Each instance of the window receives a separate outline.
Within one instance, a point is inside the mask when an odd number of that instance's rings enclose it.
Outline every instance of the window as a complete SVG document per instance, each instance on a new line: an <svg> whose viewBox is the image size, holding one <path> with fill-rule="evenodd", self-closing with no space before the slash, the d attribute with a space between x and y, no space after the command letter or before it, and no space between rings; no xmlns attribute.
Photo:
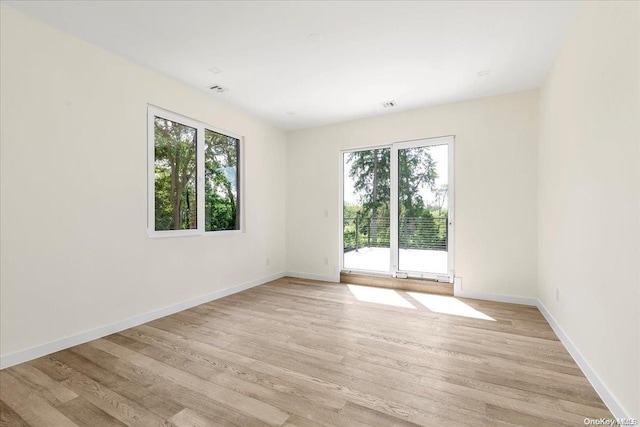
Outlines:
<svg viewBox="0 0 640 427"><path fill-rule="evenodd" d="M148 223L150 236L176 236L201 234L205 232L242 231L241 208L242 137L167 111L149 105L148 111L149 179L149 214Z"/></svg>
<svg viewBox="0 0 640 427"><path fill-rule="evenodd" d="M205 129L205 231L240 230L239 217L238 189L239 177L238 161L240 149L240 139L215 131Z"/></svg>
<svg viewBox="0 0 640 427"><path fill-rule="evenodd" d="M197 129L162 117L154 116L154 187L155 231L197 229L197 187L196 183L197 139Z"/></svg>

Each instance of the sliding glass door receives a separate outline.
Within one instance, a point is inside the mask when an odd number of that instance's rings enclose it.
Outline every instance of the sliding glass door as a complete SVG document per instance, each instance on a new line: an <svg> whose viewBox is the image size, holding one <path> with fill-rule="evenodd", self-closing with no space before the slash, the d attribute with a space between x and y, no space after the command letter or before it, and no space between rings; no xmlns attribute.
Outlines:
<svg viewBox="0 0 640 427"><path fill-rule="evenodd" d="M453 136L392 144L388 147L344 152L342 162L343 186L342 269L348 271L384 273L449 281L453 280Z"/></svg>

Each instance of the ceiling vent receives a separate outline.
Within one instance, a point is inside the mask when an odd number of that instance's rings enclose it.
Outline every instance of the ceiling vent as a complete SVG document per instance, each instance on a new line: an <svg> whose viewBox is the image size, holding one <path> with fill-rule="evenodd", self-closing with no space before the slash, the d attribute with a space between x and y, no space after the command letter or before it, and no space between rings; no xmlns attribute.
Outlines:
<svg viewBox="0 0 640 427"><path fill-rule="evenodd" d="M211 90L218 93L226 92L228 89L219 85L215 85L208 88Z"/></svg>
<svg viewBox="0 0 640 427"><path fill-rule="evenodd" d="M381 104L385 108L389 108L397 106L395 101L388 101Z"/></svg>

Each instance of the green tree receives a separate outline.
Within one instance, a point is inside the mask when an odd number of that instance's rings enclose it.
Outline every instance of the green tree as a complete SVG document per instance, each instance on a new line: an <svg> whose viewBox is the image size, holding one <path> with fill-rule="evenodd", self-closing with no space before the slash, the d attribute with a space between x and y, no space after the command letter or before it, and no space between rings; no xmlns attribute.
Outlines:
<svg viewBox="0 0 640 427"><path fill-rule="evenodd" d="M197 195L195 175L196 167L196 129L173 122L156 116L154 123L155 139L155 218L156 230L174 230L196 228L197 224L197 213L195 208Z"/></svg>
<svg viewBox="0 0 640 427"><path fill-rule="evenodd" d="M197 228L197 139L197 129L159 117L154 119L155 147L155 220L156 230L173 230ZM204 133L204 171L205 231L239 229L238 187L239 179L238 161L239 157L239 140L207 129Z"/></svg>
<svg viewBox="0 0 640 427"><path fill-rule="evenodd" d="M446 217L446 209L444 209L444 206L447 201L448 197L448 184L443 184L434 190L434 197L435 205L429 208L434 208L437 212L437 216L442 216L443 209Z"/></svg>
<svg viewBox="0 0 640 427"><path fill-rule="evenodd" d="M205 134L205 231L239 229L238 201L238 184L239 180L238 165L239 141L235 138L212 131L206 129Z"/></svg>
<svg viewBox="0 0 640 427"><path fill-rule="evenodd" d="M400 227L400 247L437 247L441 242L439 228L420 193L425 186L434 192L435 181L438 176L435 162L427 148L417 147L398 150L398 195ZM359 199L361 208L358 212L358 234L368 236L371 246L378 246L380 234L385 237L388 245L389 227L388 221L379 221L384 217L388 218L390 210L390 148L352 152L348 154L347 161L349 176L353 181L354 190ZM351 224L344 226L354 228Z"/></svg>
<svg viewBox="0 0 640 427"><path fill-rule="evenodd" d="M354 184L354 189L360 199L362 208L359 213L361 219L366 218L370 220L371 228L368 232L372 242L375 246L378 240L378 215L384 211L389 212L390 184L390 148L358 151L349 153L347 158L347 162L350 166L349 175L353 180Z"/></svg>
<svg viewBox="0 0 640 427"><path fill-rule="evenodd" d="M426 206L419 191L424 187L434 190L435 180L438 176L435 163L430 154L428 148L418 147L398 150L398 185L399 219L399 246L406 248L434 248L438 246L438 231L433 216Z"/></svg>
<svg viewBox="0 0 640 427"><path fill-rule="evenodd" d="M419 216L424 211L425 207L424 201L419 191L425 186L433 190L434 188L435 180L438 176L435 163L428 150L423 147L402 149L398 151L398 193L400 213L401 216Z"/></svg>
<svg viewBox="0 0 640 427"><path fill-rule="evenodd" d="M361 242L356 242L356 227L358 223L355 218L361 218L361 206L357 204L351 204L345 203L343 209L343 217L344 221L343 234L343 245L346 250L356 249Z"/></svg>

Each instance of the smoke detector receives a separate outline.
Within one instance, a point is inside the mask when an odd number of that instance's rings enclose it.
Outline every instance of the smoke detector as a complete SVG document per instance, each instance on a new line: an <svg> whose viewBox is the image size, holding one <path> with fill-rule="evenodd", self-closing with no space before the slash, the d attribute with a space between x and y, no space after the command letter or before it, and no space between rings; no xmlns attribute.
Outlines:
<svg viewBox="0 0 640 427"><path fill-rule="evenodd" d="M209 88L211 90L218 93L226 92L228 89L222 86L218 85L214 85Z"/></svg>
<svg viewBox="0 0 640 427"><path fill-rule="evenodd" d="M395 101L386 101L388 102L383 102L382 105L385 108L389 108L397 106Z"/></svg>

